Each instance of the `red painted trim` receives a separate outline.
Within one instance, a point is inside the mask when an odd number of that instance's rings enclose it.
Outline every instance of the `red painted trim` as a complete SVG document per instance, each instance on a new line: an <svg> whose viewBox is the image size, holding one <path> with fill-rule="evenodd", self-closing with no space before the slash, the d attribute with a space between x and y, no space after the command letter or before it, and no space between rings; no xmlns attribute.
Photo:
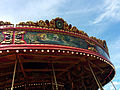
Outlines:
<svg viewBox="0 0 120 90"><path fill-rule="evenodd" d="M13 40L12 41L14 45L15 43L15 31L13 31Z"/></svg>
<svg viewBox="0 0 120 90"><path fill-rule="evenodd" d="M15 27L3 27L5 28L0 28L0 30L9 29L15 29Z"/></svg>
<svg viewBox="0 0 120 90"><path fill-rule="evenodd" d="M90 38L80 34L76 34L71 32L67 32L58 30L50 29L41 28L37 28L25 27L16 27L16 29L31 29L35 30L33 29L41 30L45 30L57 32L62 33L72 34L74 36L79 36L84 38L82 39L87 39L92 41L102 48L102 49L106 50L105 51L108 55L109 57L109 53L108 52L103 46L93 39Z"/></svg>
<svg viewBox="0 0 120 90"><path fill-rule="evenodd" d="M24 36L26 33L26 32L25 30L25 34L23 34L22 35L22 39L25 43L26 44L28 43L24 40Z"/></svg>
<svg viewBox="0 0 120 90"><path fill-rule="evenodd" d="M111 71L107 77L104 79L106 79L110 76L113 71L112 69Z"/></svg>
<svg viewBox="0 0 120 90"><path fill-rule="evenodd" d="M95 52L85 49L78 48L74 47L66 46L58 45L44 44L12 44L10 45L0 45L0 50L11 50L16 49L14 50L19 49L17 50L24 49L49 49L62 50L67 50L72 51L85 53L94 55L102 58L106 60L111 63L108 59L96 52Z"/></svg>
<svg viewBox="0 0 120 90"><path fill-rule="evenodd" d="M78 36L84 39L90 40L97 44L99 46L103 49L104 49L104 50L108 55L109 57L109 53L108 52L103 46L93 39L90 38L81 34L77 34L70 32L65 32L63 29L63 31L51 29L39 28L25 27L5 27L7 28L2 28L2 30L5 29L27 29L36 30L34 29L38 30L42 30L46 31L44 30L48 31L52 31L61 33L65 33L70 35L71 34L73 36ZM0 29L1 29L1 28L0 27Z"/></svg>
<svg viewBox="0 0 120 90"><path fill-rule="evenodd" d="M0 50L14 50L19 49L17 50L26 49L48 49L61 50L67 50L72 51L85 53L94 55L100 57L104 59L112 64L111 61L108 60L108 59L96 52L91 51L86 49L84 49L73 47L58 45L44 44L13 44L9 45L0 45ZM112 69L111 71L105 79L106 79L110 76L113 71Z"/></svg>

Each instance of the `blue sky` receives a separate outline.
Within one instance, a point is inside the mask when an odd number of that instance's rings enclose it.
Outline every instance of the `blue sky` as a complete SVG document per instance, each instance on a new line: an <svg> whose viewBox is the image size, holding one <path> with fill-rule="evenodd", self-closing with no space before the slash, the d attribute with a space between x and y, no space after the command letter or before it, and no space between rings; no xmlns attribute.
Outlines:
<svg viewBox="0 0 120 90"><path fill-rule="evenodd" d="M9 21L16 24L22 21L35 21L35 22L42 19L42 20L46 20L46 19L50 20L53 18L57 17L61 17L69 23L67 24L71 24L74 26L78 27L79 30L82 30L86 32L90 36L94 36L101 39L106 40L107 42L112 63L113 63L116 69L116 75L114 79L113 78L113 82L118 90L120 90L120 46L120 0L0 0L0 22L1 20L5 21ZM105 90L114 90L113 86L110 83L105 86L104 87Z"/></svg>

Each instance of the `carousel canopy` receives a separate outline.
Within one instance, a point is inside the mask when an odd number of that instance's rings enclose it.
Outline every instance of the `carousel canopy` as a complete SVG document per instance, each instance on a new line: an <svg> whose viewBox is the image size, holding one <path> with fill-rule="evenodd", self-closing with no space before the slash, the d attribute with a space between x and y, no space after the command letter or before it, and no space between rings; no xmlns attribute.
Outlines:
<svg viewBox="0 0 120 90"><path fill-rule="evenodd" d="M84 31L80 30L79 31L76 27L69 24L61 18L55 18L50 21L48 20L44 21L42 20L35 22L29 21L25 22L21 22L15 26L9 22L6 22L0 21L0 89L7 89L9 90L11 88L24 90L23 89L37 90L41 89L45 90L53 90L53 88L64 90L62 89L69 90L66 88L71 88L77 90L79 89L94 90L101 88L110 81L111 81L115 74L115 70L113 64L109 61L110 58L106 42L105 40L101 40L96 38L97 37L89 37ZM45 89L48 88L49 86L49 89Z"/></svg>

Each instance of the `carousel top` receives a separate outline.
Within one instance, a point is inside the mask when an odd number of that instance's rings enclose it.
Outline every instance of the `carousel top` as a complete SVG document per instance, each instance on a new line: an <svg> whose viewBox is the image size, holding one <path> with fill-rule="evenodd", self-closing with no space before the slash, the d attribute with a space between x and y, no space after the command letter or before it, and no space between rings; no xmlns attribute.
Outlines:
<svg viewBox="0 0 120 90"><path fill-rule="evenodd" d="M48 76L51 74L51 67L50 63L54 63L54 67L56 72L56 76L59 77L61 76L65 83L67 82L66 76L69 76L68 70L72 73L72 77L75 83L76 87L80 86L87 86L87 88L98 88L98 86L96 86L95 82L92 78L90 66L91 65L98 78L102 84L101 87L110 81L111 81L115 74L115 69L113 65L109 60L109 55L107 46L105 40L101 40L96 38L97 37L89 37L84 31L80 30L79 31L76 27L69 24L61 18L57 17L59 18L52 19L51 21L45 20L46 21L41 20L36 22L29 21L25 22L21 22L15 26L9 22L6 22L0 21L0 63L3 65L0 65L0 70L2 71L0 80L0 89L3 88L4 82L3 75L5 79L7 74L9 76L8 77L13 74L12 71L14 64L13 62L18 60L20 64L21 70L25 78L27 74L28 76L27 80L28 79L30 86L32 82L37 82L39 79L43 80L43 77L39 78L41 76L35 77L41 73L44 77L45 75L44 79L50 79L52 78ZM77 80L83 81L85 82L77 82ZM10 87L10 81L8 86L5 87ZM9 67L8 65L10 61L11 62ZM11 69L7 69L11 67L13 67ZM36 81L34 81L34 78L36 78ZM26 70L23 70L23 66L24 68ZM22 78L23 76L21 76L21 80ZM19 89L19 85L18 83L18 87ZM60 81L62 80L57 80ZM90 83L87 82L92 82ZM31 80L32 77L32 81Z"/></svg>
<svg viewBox="0 0 120 90"><path fill-rule="evenodd" d="M92 44L98 44L101 48L105 50L108 55L108 49L106 43L106 41L104 40L97 39L97 38L92 36L90 37L89 38L88 34L81 30L78 30L78 28L69 24L61 18L57 17L57 18L50 20L52 21L46 20L45 21L41 20L36 22L29 21L25 22L21 22L18 24L16 24L16 27L14 27L14 24L9 23L11 22L6 22L0 21L0 30L4 30L2 29L9 30L15 30L14 28L17 28L18 30L18 27L20 31L21 29L19 28L27 28L25 29L28 30L29 28L29 32L31 29L31 31L37 29L42 28L40 29L44 30L48 29L52 31L50 32L55 31L59 31L59 33L63 33L72 34L77 37L80 36L81 39L83 37L85 39L87 38L91 40L92 41L86 41Z"/></svg>

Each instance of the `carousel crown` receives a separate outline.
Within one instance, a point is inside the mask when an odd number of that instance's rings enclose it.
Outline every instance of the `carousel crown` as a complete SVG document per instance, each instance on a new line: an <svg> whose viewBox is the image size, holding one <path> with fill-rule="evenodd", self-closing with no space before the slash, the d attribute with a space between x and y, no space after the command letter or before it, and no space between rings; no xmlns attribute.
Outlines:
<svg viewBox="0 0 120 90"><path fill-rule="evenodd" d="M91 39L93 41L92 43L91 41L86 41L91 44L92 44L98 43L96 44L100 44L101 47L107 52L108 52L108 48L107 47L106 42L105 40L97 39L97 38L92 36L90 37L89 38L88 34L81 30L78 30L78 28L74 26L73 27L70 23L69 25L65 20L64 22L64 19L57 17L57 18L50 20L52 21L46 20L45 21L41 20L36 22L29 21L25 22L21 22L18 24L16 24L16 27L32 28L34 29L36 28L40 28L44 30L44 29L48 29L52 31L52 30L57 31L68 32L66 33L78 35L83 37ZM9 23L11 22L6 22L0 21L0 30L4 29L2 28L6 28L6 29L10 27L14 27L14 24ZM93 42L96 42L94 43Z"/></svg>

